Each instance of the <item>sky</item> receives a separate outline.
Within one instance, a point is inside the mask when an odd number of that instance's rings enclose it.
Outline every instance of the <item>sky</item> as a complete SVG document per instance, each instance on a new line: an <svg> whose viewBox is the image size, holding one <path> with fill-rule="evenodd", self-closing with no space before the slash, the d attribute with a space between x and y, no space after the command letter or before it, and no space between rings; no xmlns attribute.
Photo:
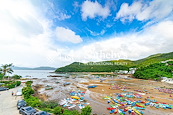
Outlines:
<svg viewBox="0 0 173 115"><path fill-rule="evenodd" d="M122 59L126 59L135 60L143 58L156 53L165 53L173 51L173 0L0 0L0 64L12 63L16 66L29 67L47 66L56 67L61 67L74 62L81 62L85 63L91 61L95 62L100 61Z"/></svg>

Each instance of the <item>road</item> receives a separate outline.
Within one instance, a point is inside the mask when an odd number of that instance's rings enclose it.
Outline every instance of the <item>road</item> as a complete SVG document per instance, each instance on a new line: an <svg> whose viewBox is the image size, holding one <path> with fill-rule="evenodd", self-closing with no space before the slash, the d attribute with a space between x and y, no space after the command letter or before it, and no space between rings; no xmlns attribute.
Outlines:
<svg viewBox="0 0 173 115"><path fill-rule="evenodd" d="M12 92L16 93L18 91L16 90L23 87L21 86L5 91L0 91L0 115L20 115L19 113L19 109L18 111L16 105L18 100L22 99L22 97L20 96L12 96Z"/></svg>

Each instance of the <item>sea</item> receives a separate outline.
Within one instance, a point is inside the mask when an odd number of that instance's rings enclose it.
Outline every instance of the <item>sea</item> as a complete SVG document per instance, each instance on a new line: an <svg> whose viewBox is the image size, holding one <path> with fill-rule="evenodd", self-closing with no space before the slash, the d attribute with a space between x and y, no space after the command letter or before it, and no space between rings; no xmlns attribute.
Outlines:
<svg viewBox="0 0 173 115"><path fill-rule="evenodd" d="M15 74L23 76L21 77L24 78L29 77L36 78L47 78L47 76L54 75L65 75L63 74L58 74L54 73L53 74L54 70L14 70L13 74L11 75L15 75Z"/></svg>

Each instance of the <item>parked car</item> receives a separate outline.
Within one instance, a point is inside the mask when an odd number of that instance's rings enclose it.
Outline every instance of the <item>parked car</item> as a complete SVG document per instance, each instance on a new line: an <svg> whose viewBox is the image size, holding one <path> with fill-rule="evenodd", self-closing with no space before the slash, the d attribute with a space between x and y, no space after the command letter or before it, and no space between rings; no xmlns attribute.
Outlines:
<svg viewBox="0 0 173 115"><path fill-rule="evenodd" d="M34 114L35 115L52 115L50 114L45 111L41 111Z"/></svg>
<svg viewBox="0 0 173 115"><path fill-rule="evenodd" d="M17 105L17 109L20 109L22 107L26 107L27 104L26 101L22 100L18 100Z"/></svg>
<svg viewBox="0 0 173 115"><path fill-rule="evenodd" d="M23 115L32 115L37 112L36 109L33 108L29 106L25 107L20 108L19 113Z"/></svg>
<svg viewBox="0 0 173 115"><path fill-rule="evenodd" d="M4 87L0 87L0 91L10 90L9 89L9 88Z"/></svg>

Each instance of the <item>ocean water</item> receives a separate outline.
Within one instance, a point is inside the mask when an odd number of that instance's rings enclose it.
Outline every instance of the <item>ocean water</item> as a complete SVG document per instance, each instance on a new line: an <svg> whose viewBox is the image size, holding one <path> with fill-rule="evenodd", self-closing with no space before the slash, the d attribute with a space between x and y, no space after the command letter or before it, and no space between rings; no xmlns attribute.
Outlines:
<svg viewBox="0 0 173 115"><path fill-rule="evenodd" d="M30 76L34 78L47 78L47 76L52 75L65 75L63 74L50 73L50 72L54 72L54 70L14 70L13 74L12 75L16 74L19 75L20 75L24 78L28 76Z"/></svg>

